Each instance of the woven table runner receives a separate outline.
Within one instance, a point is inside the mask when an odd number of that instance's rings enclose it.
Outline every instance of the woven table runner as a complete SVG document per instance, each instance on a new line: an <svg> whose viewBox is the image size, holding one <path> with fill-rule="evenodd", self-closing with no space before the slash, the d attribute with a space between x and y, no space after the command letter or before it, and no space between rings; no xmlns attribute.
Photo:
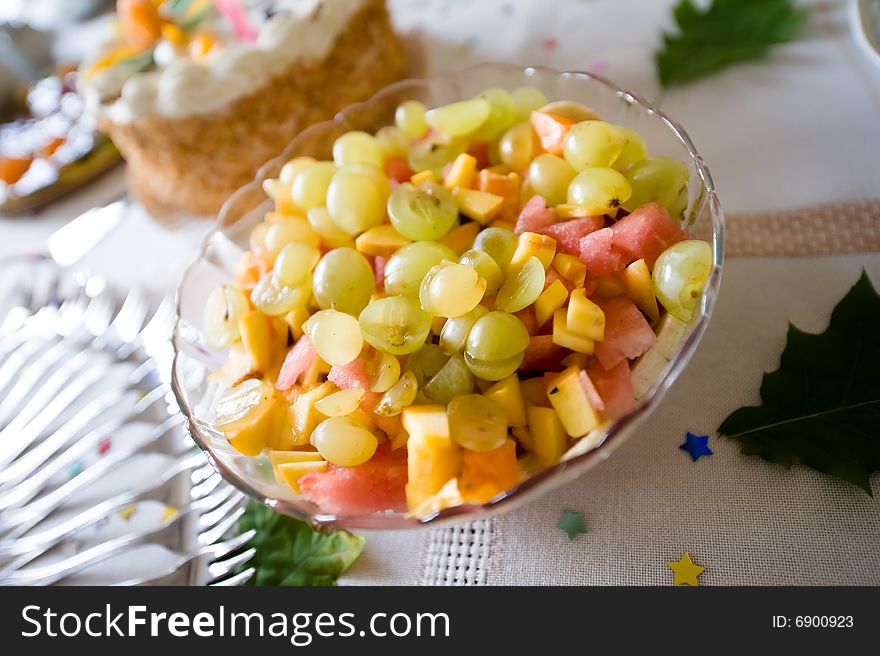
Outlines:
<svg viewBox="0 0 880 656"><path fill-rule="evenodd" d="M880 583L880 549L876 546L880 528L880 504L852 487L797 465L790 473L756 458L741 456L735 443L714 438L716 424L675 409L659 415L673 413L682 432L695 429L714 436L710 442L716 453L711 465L723 465L755 480L741 482L746 498L753 486L754 501L733 498L728 509L723 486L704 481L715 494L701 503L717 505L705 527L696 527L691 533L713 543L712 521L742 523L743 543L731 545L730 561L723 564L729 571L731 563L759 561L759 573L722 571L712 577L722 563L706 561L705 583ZM588 514L587 525L592 533L603 529L607 535L595 538L603 545L598 551L560 557L559 578L553 579L555 552L542 554L551 563L542 563L533 576L521 570L529 567L529 556L516 557L534 540L550 542L553 549L568 550L568 540L555 526L559 510L550 502L540 500L508 514L453 527L427 530L419 564L421 585L478 585L496 583L615 583L668 584L671 580L661 561L649 565L614 561L616 545L639 538L640 526L619 526L607 522L598 528L591 527L589 501L585 507L571 506ZM728 267L749 266L736 258L750 256L809 256L832 270L854 265L845 258L816 258L822 256L880 252L880 199L766 213L728 215L726 254L734 260ZM792 551L789 574L767 554L749 553L749 531L765 534L762 539L777 542L769 532L780 526L779 549ZM842 545L857 544L848 566L846 552L839 555L844 565L826 562L820 552L813 564L801 562L838 538ZM795 523L800 516L817 534L803 536L804 543L786 544L797 539L782 529L790 512ZM629 487L634 500L651 494L652 475L618 482ZM799 510L785 504L783 489L793 485L796 495L819 496ZM718 556L700 552L700 545L693 542L665 555L675 561L689 548L696 561ZM630 454L627 443L610 461L585 474L584 479ZM761 371L755 371L754 389L736 389L733 397L756 397ZM660 494L646 502L659 513L673 513ZM707 493L706 487L683 479L678 485L699 496ZM778 519L764 516L749 520L749 514L772 513L775 493L781 500ZM548 515L534 531L538 536L523 533L541 512ZM651 419L629 442L650 438ZM669 517L667 540L675 542L676 517ZM773 348L777 360L786 335L782 329ZM690 462L680 461L682 475L689 475ZM827 304L819 304L826 317L836 299ZM693 466L692 472L705 472L709 465L699 469L705 458ZM875 561L874 569L865 572L866 562ZM809 519L825 512L828 520ZM663 405L671 404L676 396L673 392ZM657 559L636 549L639 557ZM775 368L771 356L764 369ZM580 536L588 546L591 534ZM646 525L657 518L644 518ZM706 339L700 349L709 349ZM767 291L756 287L756 295ZM622 572L615 579L615 567ZM738 406L729 404L728 412Z"/></svg>

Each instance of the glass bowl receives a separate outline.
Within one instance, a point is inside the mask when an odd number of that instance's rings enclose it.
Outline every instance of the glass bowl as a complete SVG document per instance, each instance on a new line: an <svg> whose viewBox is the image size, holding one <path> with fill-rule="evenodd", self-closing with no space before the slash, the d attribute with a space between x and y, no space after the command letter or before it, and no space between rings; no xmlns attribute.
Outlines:
<svg viewBox="0 0 880 656"><path fill-rule="evenodd" d="M402 81L385 88L369 100L347 108L333 119L312 126L296 137L279 157L265 164L252 182L235 193L225 204L215 226L206 237L196 260L185 272L178 291L178 318L174 332L173 389L191 434L221 475L240 490L275 510L319 525L371 529L402 529L473 520L513 508L578 477L608 457L650 416L691 358L707 326L719 289L724 253L724 219L709 171L682 127L638 96L620 89L601 77L582 72L561 72L541 67L520 68L508 65L484 64L459 72ZM486 503L451 507L420 519L393 512L340 516L322 513L316 505L294 495L286 486L276 484L268 458L241 456L211 424L213 408L222 389L208 380L206 375L224 363L225 351L208 347L201 329L204 300L212 289L231 280L236 263L247 248L249 232L273 205L262 190L262 180L277 176L283 163L293 157L307 155L320 159L331 159L332 142L344 131L357 129L371 132L392 122L395 107L403 100L415 98L432 107L474 96L490 86L511 90L527 84L541 89L550 100L575 100L594 108L608 121L633 127L643 135L652 155L670 156L684 162L689 170L689 206L684 218L692 234L713 244L714 265L700 303L674 358L632 411L609 426L603 434L577 442L560 461Z"/></svg>

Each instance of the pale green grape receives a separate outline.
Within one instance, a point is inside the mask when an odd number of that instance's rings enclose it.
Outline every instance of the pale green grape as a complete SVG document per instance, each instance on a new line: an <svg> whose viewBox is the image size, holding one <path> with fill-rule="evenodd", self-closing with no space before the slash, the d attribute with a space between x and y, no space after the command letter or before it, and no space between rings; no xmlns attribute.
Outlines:
<svg viewBox="0 0 880 656"><path fill-rule="evenodd" d="M238 318L248 311L249 307L247 299L241 290L231 285L223 285L213 290L206 299L203 324L205 335L210 346L218 348L228 346L240 338Z"/></svg>
<svg viewBox="0 0 880 656"><path fill-rule="evenodd" d="M478 360L465 353L465 361L467 366L476 377L489 381L499 381L504 379L515 373L524 360L524 351L509 358L501 360Z"/></svg>
<svg viewBox="0 0 880 656"><path fill-rule="evenodd" d="M382 223L384 219L387 194L382 185L371 172L359 170L347 170L343 169L334 174L326 193L327 210L334 222L345 232L355 235Z"/></svg>
<svg viewBox="0 0 880 656"><path fill-rule="evenodd" d="M350 245L353 245L353 240L351 236L336 225L326 208L327 207L317 206L308 210L307 215L307 219L314 232L319 235L320 239L324 246L333 248Z"/></svg>
<svg viewBox="0 0 880 656"><path fill-rule="evenodd" d="M552 207L566 202L568 188L570 183L577 173L564 159L552 154L546 153L538 156L529 165L527 174L529 183L534 192L544 197L548 206Z"/></svg>
<svg viewBox="0 0 880 656"><path fill-rule="evenodd" d="M474 383L473 375L466 365L462 354L456 353L449 357L444 365L422 388L422 394L430 402L446 404L460 395L469 394L473 391Z"/></svg>
<svg viewBox="0 0 880 656"><path fill-rule="evenodd" d="M396 157L406 157L407 151L410 144L410 137L405 134L402 130L394 126L382 126L376 133L375 138L385 157L395 156Z"/></svg>
<svg viewBox="0 0 880 656"><path fill-rule="evenodd" d="M467 336L465 352L476 360L487 361L498 361L508 359L523 352L529 344L530 336L525 326L521 320L511 314L500 311L492 311L477 319Z"/></svg>
<svg viewBox="0 0 880 656"><path fill-rule="evenodd" d="M458 206L452 195L441 185L429 181L417 186L407 182L396 187L388 199L387 210L392 224L396 230L409 239L416 240L435 240L441 238L456 224L458 217Z"/></svg>
<svg viewBox="0 0 880 656"><path fill-rule="evenodd" d="M452 318L464 315L473 309L481 301L486 289L486 280L480 277L474 268L464 264L446 261L432 267L420 285L420 301L423 309L435 315Z"/></svg>
<svg viewBox="0 0 880 656"><path fill-rule="evenodd" d="M316 426L310 438L311 442L324 459L333 464L340 467L354 467L368 461L374 454L378 445L377 437L360 423L349 417L340 416L328 418Z"/></svg>
<svg viewBox="0 0 880 656"><path fill-rule="evenodd" d="M710 274L713 263L712 247L707 242L696 240L685 240L669 247L660 256L655 263L652 275L654 292L665 309L675 317L683 321L689 321L701 297L703 289Z"/></svg>
<svg viewBox="0 0 880 656"><path fill-rule="evenodd" d="M583 171L590 167L609 167L622 153L627 143L627 137L620 129L604 121L594 120L589 120L574 124L566 135L563 145L565 160L577 171Z"/></svg>
<svg viewBox="0 0 880 656"><path fill-rule="evenodd" d="M316 206L325 205L327 191L331 181L337 170L336 165L332 162L321 161L310 166L298 174L292 184L292 198L297 205L306 210Z"/></svg>
<svg viewBox="0 0 880 656"><path fill-rule="evenodd" d="M548 100L543 92L538 88L525 86L515 89L512 94L512 98L514 103L516 120L522 122L528 122L532 112L539 109L548 103Z"/></svg>
<svg viewBox="0 0 880 656"><path fill-rule="evenodd" d="M353 387L330 394L314 403L314 408L322 414L328 417L336 417L348 415L357 410L365 394L365 390L360 387Z"/></svg>
<svg viewBox="0 0 880 656"><path fill-rule="evenodd" d="M464 349L468 335L475 322L481 317L490 311L483 305L478 305L472 310L463 316L452 319L448 319L444 324L440 334L439 347L445 353L450 355Z"/></svg>
<svg viewBox="0 0 880 656"><path fill-rule="evenodd" d="M490 227L479 232L472 245L473 249L484 252L491 256L502 270L506 269L512 258L517 246L518 240L514 232L501 227Z"/></svg>
<svg viewBox="0 0 880 656"><path fill-rule="evenodd" d="M473 99L455 102L426 111L425 118L427 124L436 130L451 137L459 137L471 134L483 125L489 117L491 109L490 103L486 99L477 97Z"/></svg>
<svg viewBox="0 0 880 656"><path fill-rule="evenodd" d="M399 380L401 373L401 367L398 358L388 353L376 349L373 356L365 363L365 369L369 377L370 385L370 391L377 393L382 393L388 390Z"/></svg>
<svg viewBox="0 0 880 656"><path fill-rule="evenodd" d="M406 362L404 369L406 372L410 372L414 375L419 387L423 386L425 382L434 376L441 370L448 360L449 356L443 353L437 345L430 343L426 343L417 351L408 356Z"/></svg>
<svg viewBox="0 0 880 656"><path fill-rule="evenodd" d="M589 215L615 214L618 208L630 198L632 190L627 178L614 169L597 167L584 170L576 176L569 185L567 197L568 203L582 209Z"/></svg>
<svg viewBox="0 0 880 656"><path fill-rule="evenodd" d="M623 205L625 209L632 211L648 203L654 202L668 208L676 204L680 197L682 190L686 189L689 176L686 167L679 161L665 157L649 157L632 165L624 174L632 189L632 194Z"/></svg>
<svg viewBox="0 0 880 656"><path fill-rule="evenodd" d="M490 451L502 446L507 438L508 430L507 412L503 406L494 400L478 394L467 394L450 399L447 411L451 438L463 447L474 451Z"/></svg>
<svg viewBox="0 0 880 656"><path fill-rule="evenodd" d="M511 127L503 134L498 143L498 151L501 161L512 169L520 172L527 167L536 153L535 141L531 126L527 123L517 123Z"/></svg>
<svg viewBox="0 0 880 656"><path fill-rule="evenodd" d="M312 293L310 280L307 276L299 286L286 286L279 283L271 270L261 278L251 292L250 298L256 309L266 314L274 316L282 316L295 308L306 306Z"/></svg>
<svg viewBox="0 0 880 656"><path fill-rule="evenodd" d="M312 245L294 242L286 245L280 250L274 262L273 271L278 283L283 286L296 286L302 284L311 273L313 268L320 258L320 251Z"/></svg>
<svg viewBox="0 0 880 656"><path fill-rule="evenodd" d="M315 312L303 325L303 330L308 336L319 356L330 365L344 366L354 360L359 354L363 346L363 338L359 329L358 320L349 314L332 309L326 309Z"/></svg>
<svg viewBox="0 0 880 656"><path fill-rule="evenodd" d="M384 416L395 416L400 414L404 409L415 401L418 393L418 383L413 372L405 372L395 384L387 391L382 396L376 406L375 413Z"/></svg>
<svg viewBox="0 0 880 656"><path fill-rule="evenodd" d="M532 256L508 274L496 297L496 308L505 312L516 312L523 309L536 301L544 289L545 275L543 264L536 256Z"/></svg>
<svg viewBox="0 0 880 656"><path fill-rule="evenodd" d="M624 148L613 164L614 168L622 171L633 164L643 160L647 157L647 147L645 142L641 135L634 129L624 126L615 126L627 137L627 142Z"/></svg>
<svg viewBox="0 0 880 656"><path fill-rule="evenodd" d="M360 333L368 343L378 349L394 355L403 355L415 352L423 346L431 329L431 315L423 311L415 299L403 296L389 296L369 303L359 315Z"/></svg>
<svg viewBox="0 0 880 656"><path fill-rule="evenodd" d="M349 131L338 137L334 143L332 150L334 162L339 168L351 164L359 163L372 165L381 168L384 164L384 154L379 144L373 135L360 131Z"/></svg>
<svg viewBox="0 0 880 656"><path fill-rule="evenodd" d="M422 136L428 129L428 125L425 119L426 109L425 105L418 101L414 100L409 100L398 106L395 113L395 125L406 135L411 138L417 138Z"/></svg>
<svg viewBox="0 0 880 656"><path fill-rule="evenodd" d="M466 150L466 144L464 140L455 140L447 143L439 134L433 134L417 141L409 147L407 157L409 165L413 171L418 172L429 170L438 178L442 177L444 167Z"/></svg>
<svg viewBox="0 0 880 656"><path fill-rule="evenodd" d="M473 267L476 271L486 282L485 295L495 295L503 282L504 278L503 272L497 262L488 254L484 251L472 249L463 253L459 259L459 263Z"/></svg>
<svg viewBox="0 0 880 656"><path fill-rule="evenodd" d="M487 142L494 140L514 123L516 108L511 94L503 88L495 87L482 92L478 97L486 100L490 106L490 112L488 117L481 127L472 135L474 139Z"/></svg>
<svg viewBox="0 0 880 656"><path fill-rule="evenodd" d="M368 304L375 289L375 280L372 268L366 258L360 253L348 246L331 250L322 257L315 268L313 276L313 290L315 298L322 309L331 308L357 316Z"/></svg>
<svg viewBox="0 0 880 656"><path fill-rule="evenodd" d="M248 379L229 389L220 397L215 408L215 418L213 424L219 429L231 432L248 423L252 418L261 416L265 411L273 396L273 386L268 382L258 379Z"/></svg>
<svg viewBox="0 0 880 656"><path fill-rule="evenodd" d="M432 267L444 260L454 261L456 257L455 251L445 245L430 241L417 241L402 248L393 254L386 264L384 272L384 287L387 294L392 295L403 295L415 298L419 297L419 289L423 279Z"/></svg>
<svg viewBox="0 0 880 656"><path fill-rule="evenodd" d="M298 175L308 168L317 163L317 159L307 156L300 156L292 159L283 165L279 174L279 180L286 185L291 186Z"/></svg>
<svg viewBox="0 0 880 656"><path fill-rule="evenodd" d="M302 243L317 247L320 241L319 237L311 228L307 220L300 217L285 217L268 226L264 234L264 247L269 254L276 256L288 243Z"/></svg>

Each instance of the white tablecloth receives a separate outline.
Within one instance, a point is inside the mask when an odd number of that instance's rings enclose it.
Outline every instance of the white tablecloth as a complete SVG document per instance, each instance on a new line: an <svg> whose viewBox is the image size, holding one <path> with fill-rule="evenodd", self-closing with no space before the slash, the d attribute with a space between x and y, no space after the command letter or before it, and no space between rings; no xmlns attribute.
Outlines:
<svg viewBox="0 0 880 656"><path fill-rule="evenodd" d="M687 550L707 569L701 580L706 583L880 582L877 566L878 504L860 492L801 467L786 475L757 459L742 457L734 444L710 439L715 456L692 463L677 447L687 429L711 434L727 411L756 399L761 372L775 367L789 318L807 329L821 330L830 310L864 266L880 281L878 256L840 256L804 259L747 259L730 261L717 315L697 356L657 416L608 462L572 485L508 516L440 536L432 532L369 534L366 552L343 582L438 583L664 583L672 580L665 563ZM711 168L726 212L764 211L880 196L876 167L880 162L880 72L860 56L851 34L844 0L810 1L811 19L799 40L775 49L767 61L744 65L661 96L651 58L662 28L670 25L671 0L389 0L397 25L425 45L428 71L455 69L486 60L596 71L660 105L684 125ZM172 289L207 226L195 222L169 229L137 211L88 258L86 265L120 284L139 284L162 292ZM123 180L118 170L86 190L31 217L0 219L0 256L41 245L48 235L82 210L115 197ZM589 533L571 542L554 526L563 507L586 512ZM723 389L727 397L707 406L707 389Z"/></svg>

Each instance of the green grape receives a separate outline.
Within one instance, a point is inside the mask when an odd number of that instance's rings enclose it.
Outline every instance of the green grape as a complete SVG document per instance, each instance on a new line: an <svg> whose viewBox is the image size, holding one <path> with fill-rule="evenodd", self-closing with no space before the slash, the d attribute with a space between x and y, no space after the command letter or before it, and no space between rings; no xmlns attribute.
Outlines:
<svg viewBox="0 0 880 656"><path fill-rule="evenodd" d="M293 181L291 194L294 202L300 207L306 210L316 206L325 205L327 191L331 181L337 170L336 165L332 162L320 161L303 170Z"/></svg>
<svg viewBox="0 0 880 656"><path fill-rule="evenodd" d="M463 447L474 451L490 451L502 446L507 438L508 430L507 412L501 404L494 400L479 394L466 394L450 400L447 411L451 438Z"/></svg>
<svg viewBox="0 0 880 656"><path fill-rule="evenodd" d="M370 384L369 388L371 392L382 393L388 390L399 380L401 373L401 367L398 358L388 353L376 349L373 356L365 363L365 369L369 377Z"/></svg>
<svg viewBox="0 0 880 656"><path fill-rule="evenodd" d="M313 285L314 295L320 308L325 309L331 308L356 316L366 307L375 291L375 280L372 268L366 258L360 253L348 246L331 250L322 257L315 268L313 276Z"/></svg>
<svg viewBox="0 0 880 656"><path fill-rule="evenodd" d="M324 246L332 248L344 246L349 246L354 244L352 237L336 225L326 208L321 206L316 206L308 210L307 215L308 222L313 230L319 237Z"/></svg>
<svg viewBox="0 0 880 656"><path fill-rule="evenodd" d="M697 240L685 240L669 247L660 255L655 264L652 275L654 292L660 302L667 311L675 317L683 321L689 321L702 295L703 289L710 275L713 263L712 246L706 242Z"/></svg>
<svg viewBox="0 0 880 656"><path fill-rule="evenodd" d="M386 264L384 275L384 287L387 294L392 295L402 295L418 298L420 286L423 279L432 267L444 260L454 261L457 255L451 248L433 241L416 241L400 249L391 256Z"/></svg>
<svg viewBox="0 0 880 656"><path fill-rule="evenodd" d="M515 108L515 117L517 121L524 122L528 121L532 112L539 109L549 102L545 95L541 90L534 87L525 86L517 88L513 91L512 96Z"/></svg>
<svg viewBox="0 0 880 656"><path fill-rule="evenodd" d="M479 378L488 381L499 381L504 379L515 373L524 360L524 352L502 360L478 360L465 353L465 361L467 366L474 375Z"/></svg>
<svg viewBox="0 0 880 656"><path fill-rule="evenodd" d="M475 322L481 317L490 311L483 305L478 305L472 310L463 316L447 320L444 324L440 334L439 347L445 353L451 355L464 349L468 335Z"/></svg>
<svg viewBox="0 0 880 656"><path fill-rule="evenodd" d="M213 290L207 297L205 306L203 323L205 335L210 346L217 348L228 346L239 339L238 318L249 310L248 300L240 289L231 285L223 285Z"/></svg>
<svg viewBox="0 0 880 656"><path fill-rule="evenodd" d="M383 416L395 416L400 414L404 409L415 401L418 393L418 383L413 372L405 372L395 384L387 391L382 396L376 406L375 410L376 414Z"/></svg>
<svg viewBox="0 0 880 656"><path fill-rule="evenodd" d="M416 172L431 170L436 178L441 178L443 174L443 168L461 154L465 152L466 144L463 140L455 140L447 143L439 134L433 134L413 143L408 150L407 158L410 168Z"/></svg>
<svg viewBox="0 0 880 656"><path fill-rule="evenodd" d="M363 345L363 338L356 319L349 314L332 309L316 311L303 325L303 330L310 340L319 356L328 364L342 366L351 362L359 355Z"/></svg>
<svg viewBox="0 0 880 656"><path fill-rule="evenodd" d="M339 467L354 467L368 461L374 454L378 445L377 437L360 423L349 417L339 416L326 419L317 425L311 434L310 441L325 460Z"/></svg>
<svg viewBox="0 0 880 656"><path fill-rule="evenodd" d="M373 173L367 171L342 169L333 176L326 194L327 209L334 222L345 232L355 235L382 223L384 219L387 194L383 186Z"/></svg>
<svg viewBox="0 0 880 656"><path fill-rule="evenodd" d="M632 194L622 206L630 212L648 203L655 202L667 208L676 205L679 200L682 190L686 190L689 175L685 166L679 161L665 157L649 157L632 165L625 171L625 176L632 189Z"/></svg>
<svg viewBox="0 0 880 656"><path fill-rule="evenodd" d="M493 141L513 124L515 119L515 105L511 94L503 88L495 87L482 92L478 97L486 100L490 106L490 112L488 117L481 127L472 135L473 139L484 141Z"/></svg>
<svg viewBox="0 0 880 656"><path fill-rule="evenodd" d="M423 386L425 382L434 376L441 370L448 360L449 356L443 353L437 345L430 343L426 343L417 351L408 356L405 365L404 370L410 372L414 375L419 387Z"/></svg>
<svg viewBox="0 0 880 656"><path fill-rule="evenodd" d="M264 234L264 247L269 254L276 256L288 243L302 243L317 247L320 242L319 236L312 230L308 222L301 217L285 217L268 226Z"/></svg>
<svg viewBox="0 0 880 656"><path fill-rule="evenodd" d="M615 126L627 137L627 142L624 148L613 164L614 168L621 171L635 163L644 160L647 156L647 147L645 142L641 135L634 129L624 126Z"/></svg>
<svg viewBox="0 0 880 656"><path fill-rule="evenodd" d="M406 157L407 151L410 144L410 138L400 128L393 126L383 126L376 132L375 139L386 158L391 156L398 157Z"/></svg>
<svg viewBox="0 0 880 656"><path fill-rule="evenodd" d="M686 184L681 190L678 196L674 202L667 206L667 209L671 217L681 221L684 221L684 215L688 206L689 198L688 188Z"/></svg>
<svg viewBox="0 0 880 656"><path fill-rule="evenodd" d="M350 131L339 136L334 143L332 150L334 162L339 168L351 164L359 163L372 165L380 168L384 166L384 155L382 149L373 135L360 131Z"/></svg>
<svg viewBox="0 0 880 656"><path fill-rule="evenodd" d="M311 296L311 282L307 276L299 286L286 286L279 283L271 270L261 278L251 292L250 299L257 310L271 316L282 316L295 308L306 306Z"/></svg>
<svg viewBox="0 0 880 656"><path fill-rule="evenodd" d="M359 315L360 332L369 344L378 349L393 355L403 355L412 353L420 349L426 341L431 328L431 315L423 311L416 300L406 296L389 296L369 303Z"/></svg>
<svg viewBox="0 0 880 656"><path fill-rule="evenodd" d="M422 388L422 394L429 402L446 404L461 395L470 394L474 387L474 379L473 375L466 365L464 359L461 354L457 353L451 356L444 365Z"/></svg>
<svg viewBox="0 0 880 656"><path fill-rule="evenodd" d="M216 404L213 425L226 432L232 432L239 429L264 414L274 395L274 390L272 384L259 379L247 379L225 391Z"/></svg>
<svg viewBox="0 0 880 656"><path fill-rule="evenodd" d="M358 409L365 394L365 390L360 387L353 387L330 394L314 403L314 408L322 414L328 417L336 417L349 415Z"/></svg>
<svg viewBox="0 0 880 656"><path fill-rule="evenodd" d="M503 134L498 143L498 150L501 161L512 169L520 172L527 167L533 158L536 150L533 132L529 123L517 123L511 127Z"/></svg>
<svg viewBox="0 0 880 656"><path fill-rule="evenodd" d="M615 169L596 167L583 171L576 176L569 185L567 197L568 203L582 209L589 215L616 214L617 209L630 198L632 191L630 184L624 176Z"/></svg>
<svg viewBox="0 0 880 656"><path fill-rule="evenodd" d="M407 182L396 187L388 199L387 210L392 224L397 231L409 239L416 240L435 240L441 238L456 224L458 217L458 206L452 195L442 185L429 181L417 186Z"/></svg>
<svg viewBox="0 0 880 656"><path fill-rule="evenodd" d="M491 108L490 104L486 99L478 97L473 99L456 102L435 108L426 112L425 120L429 126L442 133L451 137L459 137L470 135L483 125L490 116Z"/></svg>
<svg viewBox="0 0 880 656"><path fill-rule="evenodd" d="M627 143L627 137L622 131L613 125L604 121L594 120L589 120L574 124L564 139L563 148L565 160L577 171L583 171L590 167L609 167L619 156L623 151Z"/></svg>
<svg viewBox="0 0 880 656"><path fill-rule="evenodd" d="M503 272L497 262L489 255L485 252L480 250L471 249L463 253L459 259L459 263L473 267L476 271L486 282L485 295L495 295L503 282L504 278Z"/></svg>
<svg viewBox="0 0 880 656"><path fill-rule="evenodd" d="M516 249L518 242L517 236L511 231L504 228L494 227L490 227L479 232L472 245L473 249L484 252L491 256L503 271L510 262Z"/></svg>
<svg viewBox="0 0 880 656"><path fill-rule="evenodd" d="M274 262L273 271L277 281L282 286L296 286L302 284L311 273L313 268L320 258L320 251L312 245L294 242L286 245L280 250Z"/></svg>
<svg viewBox="0 0 880 656"><path fill-rule="evenodd" d="M481 278L473 267L453 262L445 261L431 268L422 282L420 288L420 301L423 309L435 315L452 318L464 315L473 309L483 297L486 287L486 280Z"/></svg>
<svg viewBox="0 0 880 656"><path fill-rule="evenodd" d="M505 360L523 352L529 344L530 338L528 331L522 321L511 314L497 310L488 313L478 318L469 332L466 341L465 352L476 360L487 361L496 361Z"/></svg>
<svg viewBox="0 0 880 656"><path fill-rule="evenodd" d="M496 308L505 312L516 312L523 309L536 301L544 289L545 275L543 264L536 256L532 256L508 274L496 297Z"/></svg>
<svg viewBox="0 0 880 656"><path fill-rule="evenodd" d="M279 175L279 180L286 185L291 186L298 175L308 168L317 163L317 159L307 156L302 156L291 159L282 166Z"/></svg>
<svg viewBox="0 0 880 656"><path fill-rule="evenodd" d="M548 206L552 207L566 202L569 184L576 174L566 160L552 154L544 153L535 158L528 167L527 178L532 189L546 200Z"/></svg>
<svg viewBox="0 0 880 656"><path fill-rule="evenodd" d="M410 100L404 102L397 107L395 114L395 125L399 129L407 136L411 138L418 138L424 135L428 129L428 125L425 119L426 109L425 105L418 101L414 100Z"/></svg>

